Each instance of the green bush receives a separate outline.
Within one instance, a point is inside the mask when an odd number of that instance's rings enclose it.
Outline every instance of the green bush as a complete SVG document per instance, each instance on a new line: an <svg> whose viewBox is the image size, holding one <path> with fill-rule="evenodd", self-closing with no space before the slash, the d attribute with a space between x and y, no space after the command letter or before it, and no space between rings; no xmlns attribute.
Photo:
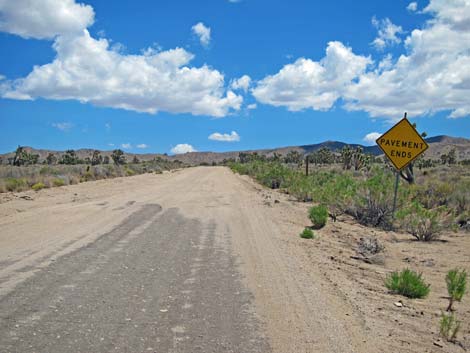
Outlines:
<svg viewBox="0 0 470 353"><path fill-rule="evenodd" d="M80 178L80 182L85 182L90 181L95 179L93 173L89 170L87 170Z"/></svg>
<svg viewBox="0 0 470 353"><path fill-rule="evenodd" d="M326 207L324 205L320 205L318 206L314 206L309 209L309 217L312 223L314 228L319 229L325 226L327 222L328 215L328 211Z"/></svg>
<svg viewBox="0 0 470 353"><path fill-rule="evenodd" d="M407 232L420 241L429 241L436 240L439 236L442 226L444 209L440 208L434 209L426 209L418 201L414 201L407 207L397 212L397 219L401 221L401 225L405 230Z"/></svg>
<svg viewBox="0 0 470 353"><path fill-rule="evenodd" d="M374 168L369 178L359 181L348 212L363 225L390 229L392 225L393 198L394 178L392 173L379 168ZM401 193L404 188L400 188Z"/></svg>
<svg viewBox="0 0 470 353"><path fill-rule="evenodd" d="M357 183L350 174L340 174L329 180L321 187L317 189L315 193L322 204L328 205L328 210L334 221L335 221L338 216L346 212L356 194L357 187Z"/></svg>
<svg viewBox="0 0 470 353"><path fill-rule="evenodd" d="M7 178L5 181L5 186L8 192L9 191L20 191L28 189L28 184L26 180L27 179L19 178Z"/></svg>
<svg viewBox="0 0 470 353"><path fill-rule="evenodd" d="M310 177L310 178L302 174L298 173L291 173L288 177L286 184L287 189L288 193L300 201L307 202L312 201L313 191L314 190L313 183L314 179Z"/></svg>
<svg viewBox="0 0 470 353"><path fill-rule="evenodd" d="M38 191L46 187L45 184L41 183L43 182L39 182L33 185L32 186L31 188L35 191Z"/></svg>
<svg viewBox="0 0 470 353"><path fill-rule="evenodd" d="M306 239L311 239L315 238L315 235L313 231L309 228L305 228L300 234L300 237Z"/></svg>
<svg viewBox="0 0 470 353"><path fill-rule="evenodd" d="M454 342L456 338L458 332L460 328L460 321L457 320L455 314L453 313L443 313L441 314L440 325L440 335L446 339L447 341Z"/></svg>
<svg viewBox="0 0 470 353"><path fill-rule="evenodd" d="M430 285L425 284L420 274L408 269L404 269L403 271L399 272L394 272L389 275L385 281L385 285L392 293L399 294L405 296L409 298L425 298L429 294L430 290Z"/></svg>
<svg viewBox="0 0 470 353"><path fill-rule="evenodd" d="M128 167L127 165L125 168L126 177L127 176L132 176L136 174L136 172Z"/></svg>
<svg viewBox="0 0 470 353"><path fill-rule="evenodd" d="M449 305L446 311L451 311L453 303L456 301L460 302L462 298L466 291L466 282L467 274L465 270L453 269L448 272L446 276L446 281L447 289L449 296Z"/></svg>
<svg viewBox="0 0 470 353"><path fill-rule="evenodd" d="M41 169L39 171L40 175L55 175L59 174L59 171L49 166L43 166L45 167L41 167Z"/></svg>
<svg viewBox="0 0 470 353"><path fill-rule="evenodd" d="M57 178L52 181L52 182L55 187L65 186L63 185L65 185L65 181L63 179Z"/></svg>

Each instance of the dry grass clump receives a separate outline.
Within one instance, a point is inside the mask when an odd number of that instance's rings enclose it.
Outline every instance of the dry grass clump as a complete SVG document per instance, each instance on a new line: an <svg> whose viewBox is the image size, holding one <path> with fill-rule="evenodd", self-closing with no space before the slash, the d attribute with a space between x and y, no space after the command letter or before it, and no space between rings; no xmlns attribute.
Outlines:
<svg viewBox="0 0 470 353"><path fill-rule="evenodd" d="M0 165L0 192L18 192L31 189L36 190L46 187L57 187L95 180L136 175L154 171L159 172L163 170L170 170L182 166L178 163L163 160L139 163L119 165L113 164L105 164L91 165L87 164L71 165L62 164L54 165L27 165L22 166Z"/></svg>

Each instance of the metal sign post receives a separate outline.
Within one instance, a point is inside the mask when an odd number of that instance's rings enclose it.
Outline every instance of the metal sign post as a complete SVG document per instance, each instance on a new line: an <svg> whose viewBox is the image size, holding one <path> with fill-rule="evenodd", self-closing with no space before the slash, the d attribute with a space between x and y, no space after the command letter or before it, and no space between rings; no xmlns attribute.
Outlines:
<svg viewBox="0 0 470 353"><path fill-rule="evenodd" d="M397 199L397 196L399 184L400 172L398 171L396 171L396 177L394 191L394 197L392 213L392 222L395 218L395 215Z"/></svg>

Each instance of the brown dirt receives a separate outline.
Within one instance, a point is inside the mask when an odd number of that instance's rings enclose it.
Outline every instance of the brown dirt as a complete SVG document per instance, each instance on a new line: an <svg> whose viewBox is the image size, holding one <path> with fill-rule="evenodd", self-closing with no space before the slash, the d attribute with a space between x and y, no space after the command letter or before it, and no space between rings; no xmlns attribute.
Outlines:
<svg viewBox="0 0 470 353"><path fill-rule="evenodd" d="M314 240L299 239L298 233L310 223L306 217L308 204L291 201L287 195L263 188L248 178L235 175L225 167L208 168L200 167L159 175L151 174L93 182L35 192L0 195L0 297L14 290L17 285L63 255L92 242L145 204L158 203L165 209L176 207L186 216L205 222L214 221L216 226L216 244L227 248L227 240L239 261L239 269L244 276L244 284L254 295L256 313L262 321L274 352L461 352L470 349L470 302L468 294L456 307L462 325L458 345L444 342L438 338L439 314L447 305L444 279L446 271L457 266L469 269L470 249L470 235L461 233L443 235L444 242L422 243L411 241L408 235L362 227L346 217L316 232L319 238ZM431 285L431 293L427 299L413 300L389 294L382 283L388 273L407 267L419 271ZM385 246L385 265L374 265L355 259L357 243L362 236L377 236ZM397 301L404 303L402 307L394 306Z"/></svg>

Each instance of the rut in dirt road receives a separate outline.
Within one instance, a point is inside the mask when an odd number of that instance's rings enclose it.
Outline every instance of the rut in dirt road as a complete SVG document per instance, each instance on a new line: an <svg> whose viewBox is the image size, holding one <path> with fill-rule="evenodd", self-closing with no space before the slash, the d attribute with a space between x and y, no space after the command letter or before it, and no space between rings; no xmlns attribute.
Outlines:
<svg viewBox="0 0 470 353"><path fill-rule="evenodd" d="M76 353L109 352L269 352L270 348L253 311L252 296L242 285L235 261L229 248L215 241L216 227L215 222L203 223L196 219L185 218L176 208L162 209L158 204L147 204L126 219L112 231L101 236L94 242L59 259L19 285L11 293L0 299L0 352Z"/></svg>

